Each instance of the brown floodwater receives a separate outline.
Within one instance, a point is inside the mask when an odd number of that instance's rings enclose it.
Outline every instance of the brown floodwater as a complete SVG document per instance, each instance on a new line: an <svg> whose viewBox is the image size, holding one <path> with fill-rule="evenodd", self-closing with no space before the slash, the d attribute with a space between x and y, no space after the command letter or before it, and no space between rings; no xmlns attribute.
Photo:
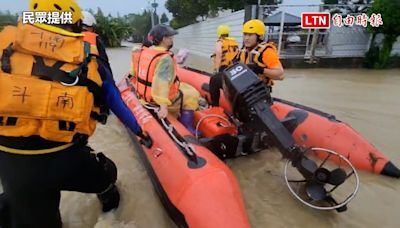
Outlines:
<svg viewBox="0 0 400 228"><path fill-rule="evenodd" d="M317 211L304 206L293 198L286 186L283 176L284 162L277 150L272 149L257 154L228 161L239 182L252 227L400 227L400 219L398 214L400 210L400 180L376 175L360 171L361 183L359 193L349 205L348 212L342 213ZM286 73L286 79L275 86L273 95L334 114L339 119L348 123L389 157L392 162L400 166L400 69L379 71L358 69L288 69ZM99 126L90 143L95 150L104 152L115 161L119 169L118 184L121 190L121 205L117 211L105 214L100 213L100 205L95 195L67 192L62 193L61 211L65 227L72 228L94 227L98 228L115 227L141 227L146 228L175 227L164 210L136 153L135 148L122 124L113 115L106 126ZM116 81L129 70L130 60L130 47L108 50ZM187 62L188 65L204 70L211 70L209 59L190 56Z"/></svg>

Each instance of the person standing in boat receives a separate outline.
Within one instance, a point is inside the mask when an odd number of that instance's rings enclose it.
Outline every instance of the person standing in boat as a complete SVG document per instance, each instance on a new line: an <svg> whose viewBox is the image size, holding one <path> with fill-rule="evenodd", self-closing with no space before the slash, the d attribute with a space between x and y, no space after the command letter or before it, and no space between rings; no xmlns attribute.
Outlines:
<svg viewBox="0 0 400 228"><path fill-rule="evenodd" d="M263 81L271 93L274 84L274 80L284 80L284 70L280 61L275 45L271 42L264 42L266 30L264 24L261 20L253 19L246 22L243 26L243 42L244 46L240 51L237 57L238 61L247 65L252 71L258 75L259 79Z"/></svg>
<svg viewBox="0 0 400 228"><path fill-rule="evenodd" d="M214 54L212 55L214 60L214 74L210 80L210 91L212 103L212 106L218 106L220 97L220 90L222 87L222 76L223 78L222 71L234 64L235 57L238 55L239 46L235 39L229 36L230 30L229 26L225 25L220 25L217 29L217 33L218 39L216 43L215 50Z"/></svg>
<svg viewBox="0 0 400 228"><path fill-rule="evenodd" d="M159 106L158 117L162 119L167 117L169 107L180 106L180 115L179 120L194 136L196 133L193 127L194 112L198 107L198 102L200 95L198 91L188 84L179 82L178 76L176 74L177 68L177 64L172 52L170 50L173 46L173 36L178 33L170 27L165 25L156 25L149 33L148 40L152 43L151 47L143 46L140 51L136 51L132 52L132 68L131 73L133 77L132 81L137 91L138 96L142 101L152 103Z"/></svg>
<svg viewBox="0 0 400 228"><path fill-rule="evenodd" d="M106 212L119 207L120 194L116 185L117 175L117 166L102 153L95 154L87 144L90 136L94 133L97 121L105 124L109 107L128 128L151 146L151 138L143 132L132 113L123 101L107 67L102 61L98 61L96 48L84 41L82 32L82 14L79 6L75 0L30 0L28 9L32 12L52 12L61 15L67 14L71 17L63 24L19 23L17 27L7 26L0 33L0 94L2 101L0 105L0 177L4 191L0 196L0 227L41 227L62 228L62 222L59 209L61 191L76 191L86 193L96 193L102 205L102 210Z"/></svg>

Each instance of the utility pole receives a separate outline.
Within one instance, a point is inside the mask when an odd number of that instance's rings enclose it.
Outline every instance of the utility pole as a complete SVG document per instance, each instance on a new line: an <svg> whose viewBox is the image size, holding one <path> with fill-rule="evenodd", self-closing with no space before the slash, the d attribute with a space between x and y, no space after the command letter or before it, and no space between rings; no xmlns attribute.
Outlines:
<svg viewBox="0 0 400 228"><path fill-rule="evenodd" d="M152 11L150 17L151 15L151 26L153 29L154 25L154 22L153 13Z"/></svg>
<svg viewBox="0 0 400 228"><path fill-rule="evenodd" d="M154 9L154 10L151 15L152 23L152 27L153 27L157 24L159 24L158 18L156 22L154 17L157 15L156 10L158 6L158 2L157 4L156 0L154 0L154 1L151 5Z"/></svg>

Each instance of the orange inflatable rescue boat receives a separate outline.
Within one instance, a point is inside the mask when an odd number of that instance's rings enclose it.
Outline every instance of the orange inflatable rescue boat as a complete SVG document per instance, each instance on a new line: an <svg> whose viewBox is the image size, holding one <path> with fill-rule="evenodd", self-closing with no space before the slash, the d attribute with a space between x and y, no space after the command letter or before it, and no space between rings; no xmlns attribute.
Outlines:
<svg viewBox="0 0 400 228"><path fill-rule="evenodd" d="M164 120L160 121L147 109L141 104L132 90L134 89L128 80L123 80L118 84L122 97L137 119L143 130L147 131L154 141L153 146L149 149L145 147L137 148L142 161L161 200L169 215L178 227L194 227L201 228L216 227L243 228L250 227L239 186L235 177L232 172L226 165L204 146L187 143L184 138L190 135L189 131L178 121L170 115Z"/></svg>
<svg viewBox="0 0 400 228"><path fill-rule="evenodd" d="M336 119L334 115L328 114L318 110L278 98L273 98L272 111L281 121L289 119L294 119L288 128L297 144L307 147L321 147L335 151L344 156L358 169L393 177L400 177L400 171L385 155L347 124L341 121ZM199 91L203 97L210 98L208 88L211 74L194 69L188 68L179 68L177 74L182 81L192 85ZM220 102L222 107L228 110L232 109L230 105L222 94Z"/></svg>
<svg viewBox="0 0 400 228"><path fill-rule="evenodd" d="M359 179L355 168L395 177L400 177L400 172L384 155L346 124L338 120L333 116L317 110L279 99L272 99L267 89L254 73L243 64L236 64L224 72L224 93L221 97L221 107L208 107L209 94L208 87L210 74L188 68L178 68L177 74L180 80L194 86L205 99L200 102L200 108L195 114L194 126L201 135L193 135L170 113L166 119L159 119L156 113L159 107L140 103L136 94L136 78L127 76L118 85L123 99L135 116L142 128L149 133L154 142L152 147L140 146L137 150L157 192L165 208L178 227L206 228L213 227L250 227L242 196L236 178L222 160L258 152L273 146L278 148L287 160L285 171L285 179L291 193L302 203L315 209L345 211L349 202L353 199L359 188ZM355 177L354 190L340 200L334 193L339 187L350 179ZM296 170L301 179L288 178L287 172L288 164Z"/></svg>

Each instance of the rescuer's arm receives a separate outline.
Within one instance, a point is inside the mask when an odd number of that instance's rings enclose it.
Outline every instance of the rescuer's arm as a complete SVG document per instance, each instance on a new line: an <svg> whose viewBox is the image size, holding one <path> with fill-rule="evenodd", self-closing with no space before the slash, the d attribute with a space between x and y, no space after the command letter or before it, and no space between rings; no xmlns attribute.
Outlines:
<svg viewBox="0 0 400 228"><path fill-rule="evenodd" d="M284 78L284 71L281 62L280 62L278 54L275 49L269 48L264 52L263 57L263 61L267 66L267 68L264 68L263 75L263 76L268 77L274 80L283 80Z"/></svg>

